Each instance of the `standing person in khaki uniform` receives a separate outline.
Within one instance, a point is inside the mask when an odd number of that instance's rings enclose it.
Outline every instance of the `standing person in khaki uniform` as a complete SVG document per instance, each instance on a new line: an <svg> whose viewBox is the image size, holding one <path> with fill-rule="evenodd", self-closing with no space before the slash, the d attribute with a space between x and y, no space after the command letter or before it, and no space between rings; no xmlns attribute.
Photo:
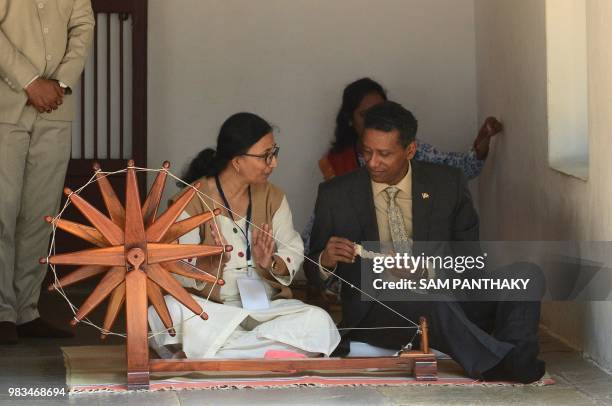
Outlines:
<svg viewBox="0 0 612 406"><path fill-rule="evenodd" d="M73 115L72 89L81 75L92 38L95 21L90 0L0 0L0 188L1 192L0 203L0 344L16 343L18 337L62 337L70 334L51 325L39 318L38 305L41 284L45 274L45 267L38 263L38 258L46 256L49 240L49 227L43 220L44 216L58 211L61 193L71 149L71 122Z"/></svg>

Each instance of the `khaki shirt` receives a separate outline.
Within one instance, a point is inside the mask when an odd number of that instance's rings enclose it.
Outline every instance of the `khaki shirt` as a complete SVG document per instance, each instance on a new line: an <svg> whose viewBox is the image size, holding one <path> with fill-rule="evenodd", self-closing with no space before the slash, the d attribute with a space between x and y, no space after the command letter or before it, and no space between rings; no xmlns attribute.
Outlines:
<svg viewBox="0 0 612 406"><path fill-rule="evenodd" d="M74 109L70 89L77 83L82 72L93 36L95 21L90 0L0 0L0 122L16 124L26 106L27 98L24 88L35 77L58 80L67 86L64 102L56 111L44 115L45 119L71 121Z"/></svg>
<svg viewBox="0 0 612 406"><path fill-rule="evenodd" d="M389 198L384 189L392 185L381 183L377 183L373 181L371 183L372 187L374 204L379 234L379 240L382 242L391 242L392 240L388 219ZM396 202L400 209L406 230L407 236L412 239L413 232L412 225L412 188L411 167L410 165L407 174L395 185L399 190L395 198Z"/></svg>

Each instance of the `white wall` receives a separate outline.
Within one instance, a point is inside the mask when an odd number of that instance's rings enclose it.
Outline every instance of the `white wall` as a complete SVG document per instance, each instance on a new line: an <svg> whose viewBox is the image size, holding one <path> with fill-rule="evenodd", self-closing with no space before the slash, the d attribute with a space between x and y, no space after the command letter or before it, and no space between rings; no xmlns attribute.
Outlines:
<svg viewBox="0 0 612 406"><path fill-rule="evenodd" d="M582 0L546 0L546 37L548 100L548 142L549 162L552 167L563 172L586 180L588 173L588 92L586 22L586 2Z"/></svg>
<svg viewBox="0 0 612 406"><path fill-rule="evenodd" d="M475 11L478 91L478 115L500 114L505 124L505 134L494 141L493 152L479 181L482 239L511 240L545 240L612 241L612 166L609 158L612 153L612 140L608 134L612 124L610 97L612 93L612 51L609 46L609 22L612 17L612 3L608 0L587 0L587 17L590 167L587 182L567 176L549 168L547 145L547 110L545 0L475 0ZM579 348L601 365L612 368L612 348L608 339L612 334L612 304L608 302L581 303L549 303L544 306L543 322L555 332ZM607 264L612 254L608 252Z"/></svg>
<svg viewBox="0 0 612 406"><path fill-rule="evenodd" d="M358 78L371 75L389 90L390 98L397 100L413 111L420 124L419 137L445 150L468 150L476 131L475 57L473 0L384 0L375 2L364 0L149 0L149 90L148 99L149 129L149 166L160 165L163 160L170 160L179 173L200 149L213 145L221 122L232 113L246 110L259 114L279 127L278 141L281 147L280 167L271 179L286 191L300 230L313 208L317 185L321 178L316 163L329 145L343 86Z"/></svg>

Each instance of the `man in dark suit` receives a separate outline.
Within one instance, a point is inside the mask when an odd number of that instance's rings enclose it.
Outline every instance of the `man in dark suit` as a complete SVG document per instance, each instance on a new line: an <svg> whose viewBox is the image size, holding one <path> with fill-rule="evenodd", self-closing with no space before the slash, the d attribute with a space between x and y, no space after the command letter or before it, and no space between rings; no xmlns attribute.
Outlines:
<svg viewBox="0 0 612 406"><path fill-rule="evenodd" d="M310 250L313 259L318 259L320 267L315 283L319 283L334 273L345 281L342 287L343 326L346 339L366 342L378 346L398 349L410 341L416 331L410 328L377 330L363 328L398 326L411 327L411 321L423 316L429 319L431 347L450 354L473 378L491 380L505 379L526 382L538 380L544 374L544 363L537 360L538 348L537 333L540 310L540 302L460 302L444 300L424 301L422 295L415 301L410 300L411 293L406 293L406 300L382 302L362 299L361 292L350 285L361 288L362 275L355 244L367 241L391 242L395 245L408 242L431 241L447 242L444 249L452 249L453 243L478 240L478 218L461 171L450 167L412 161L416 150L415 140L417 123L412 114L395 102L384 102L368 110L365 116L365 130L360 141L366 167L319 185Z"/></svg>

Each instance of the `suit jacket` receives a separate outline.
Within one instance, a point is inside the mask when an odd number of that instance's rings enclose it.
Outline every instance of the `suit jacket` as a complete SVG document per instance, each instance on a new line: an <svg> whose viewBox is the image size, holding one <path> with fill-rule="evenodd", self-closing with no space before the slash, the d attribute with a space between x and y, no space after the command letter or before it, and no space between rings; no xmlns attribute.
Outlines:
<svg viewBox="0 0 612 406"><path fill-rule="evenodd" d="M0 80L0 122L13 124L17 123L26 105L28 99L23 87L38 74L42 78L58 80L68 86L63 104L56 110L43 116L47 119L54 120L71 121L74 110L71 89L77 82L82 72L86 59L87 51L92 40L95 21L90 0L0 0Z"/></svg>
<svg viewBox="0 0 612 406"><path fill-rule="evenodd" d="M474 209L465 178L459 169L430 163L419 162L412 160L412 199L413 239L416 245L420 241L451 242L451 246L444 244L446 249L452 249L452 241L478 241L478 217ZM379 237L370 177L365 167L333 179L320 185L315 208L315 218L311 236L310 250L313 259L317 259L331 236L343 237L358 243L365 241L378 241ZM361 300L361 293L349 286L342 286L343 327L356 327L366 314L373 302ZM338 263L336 274L355 286L361 287L361 271L360 260L352 264Z"/></svg>

